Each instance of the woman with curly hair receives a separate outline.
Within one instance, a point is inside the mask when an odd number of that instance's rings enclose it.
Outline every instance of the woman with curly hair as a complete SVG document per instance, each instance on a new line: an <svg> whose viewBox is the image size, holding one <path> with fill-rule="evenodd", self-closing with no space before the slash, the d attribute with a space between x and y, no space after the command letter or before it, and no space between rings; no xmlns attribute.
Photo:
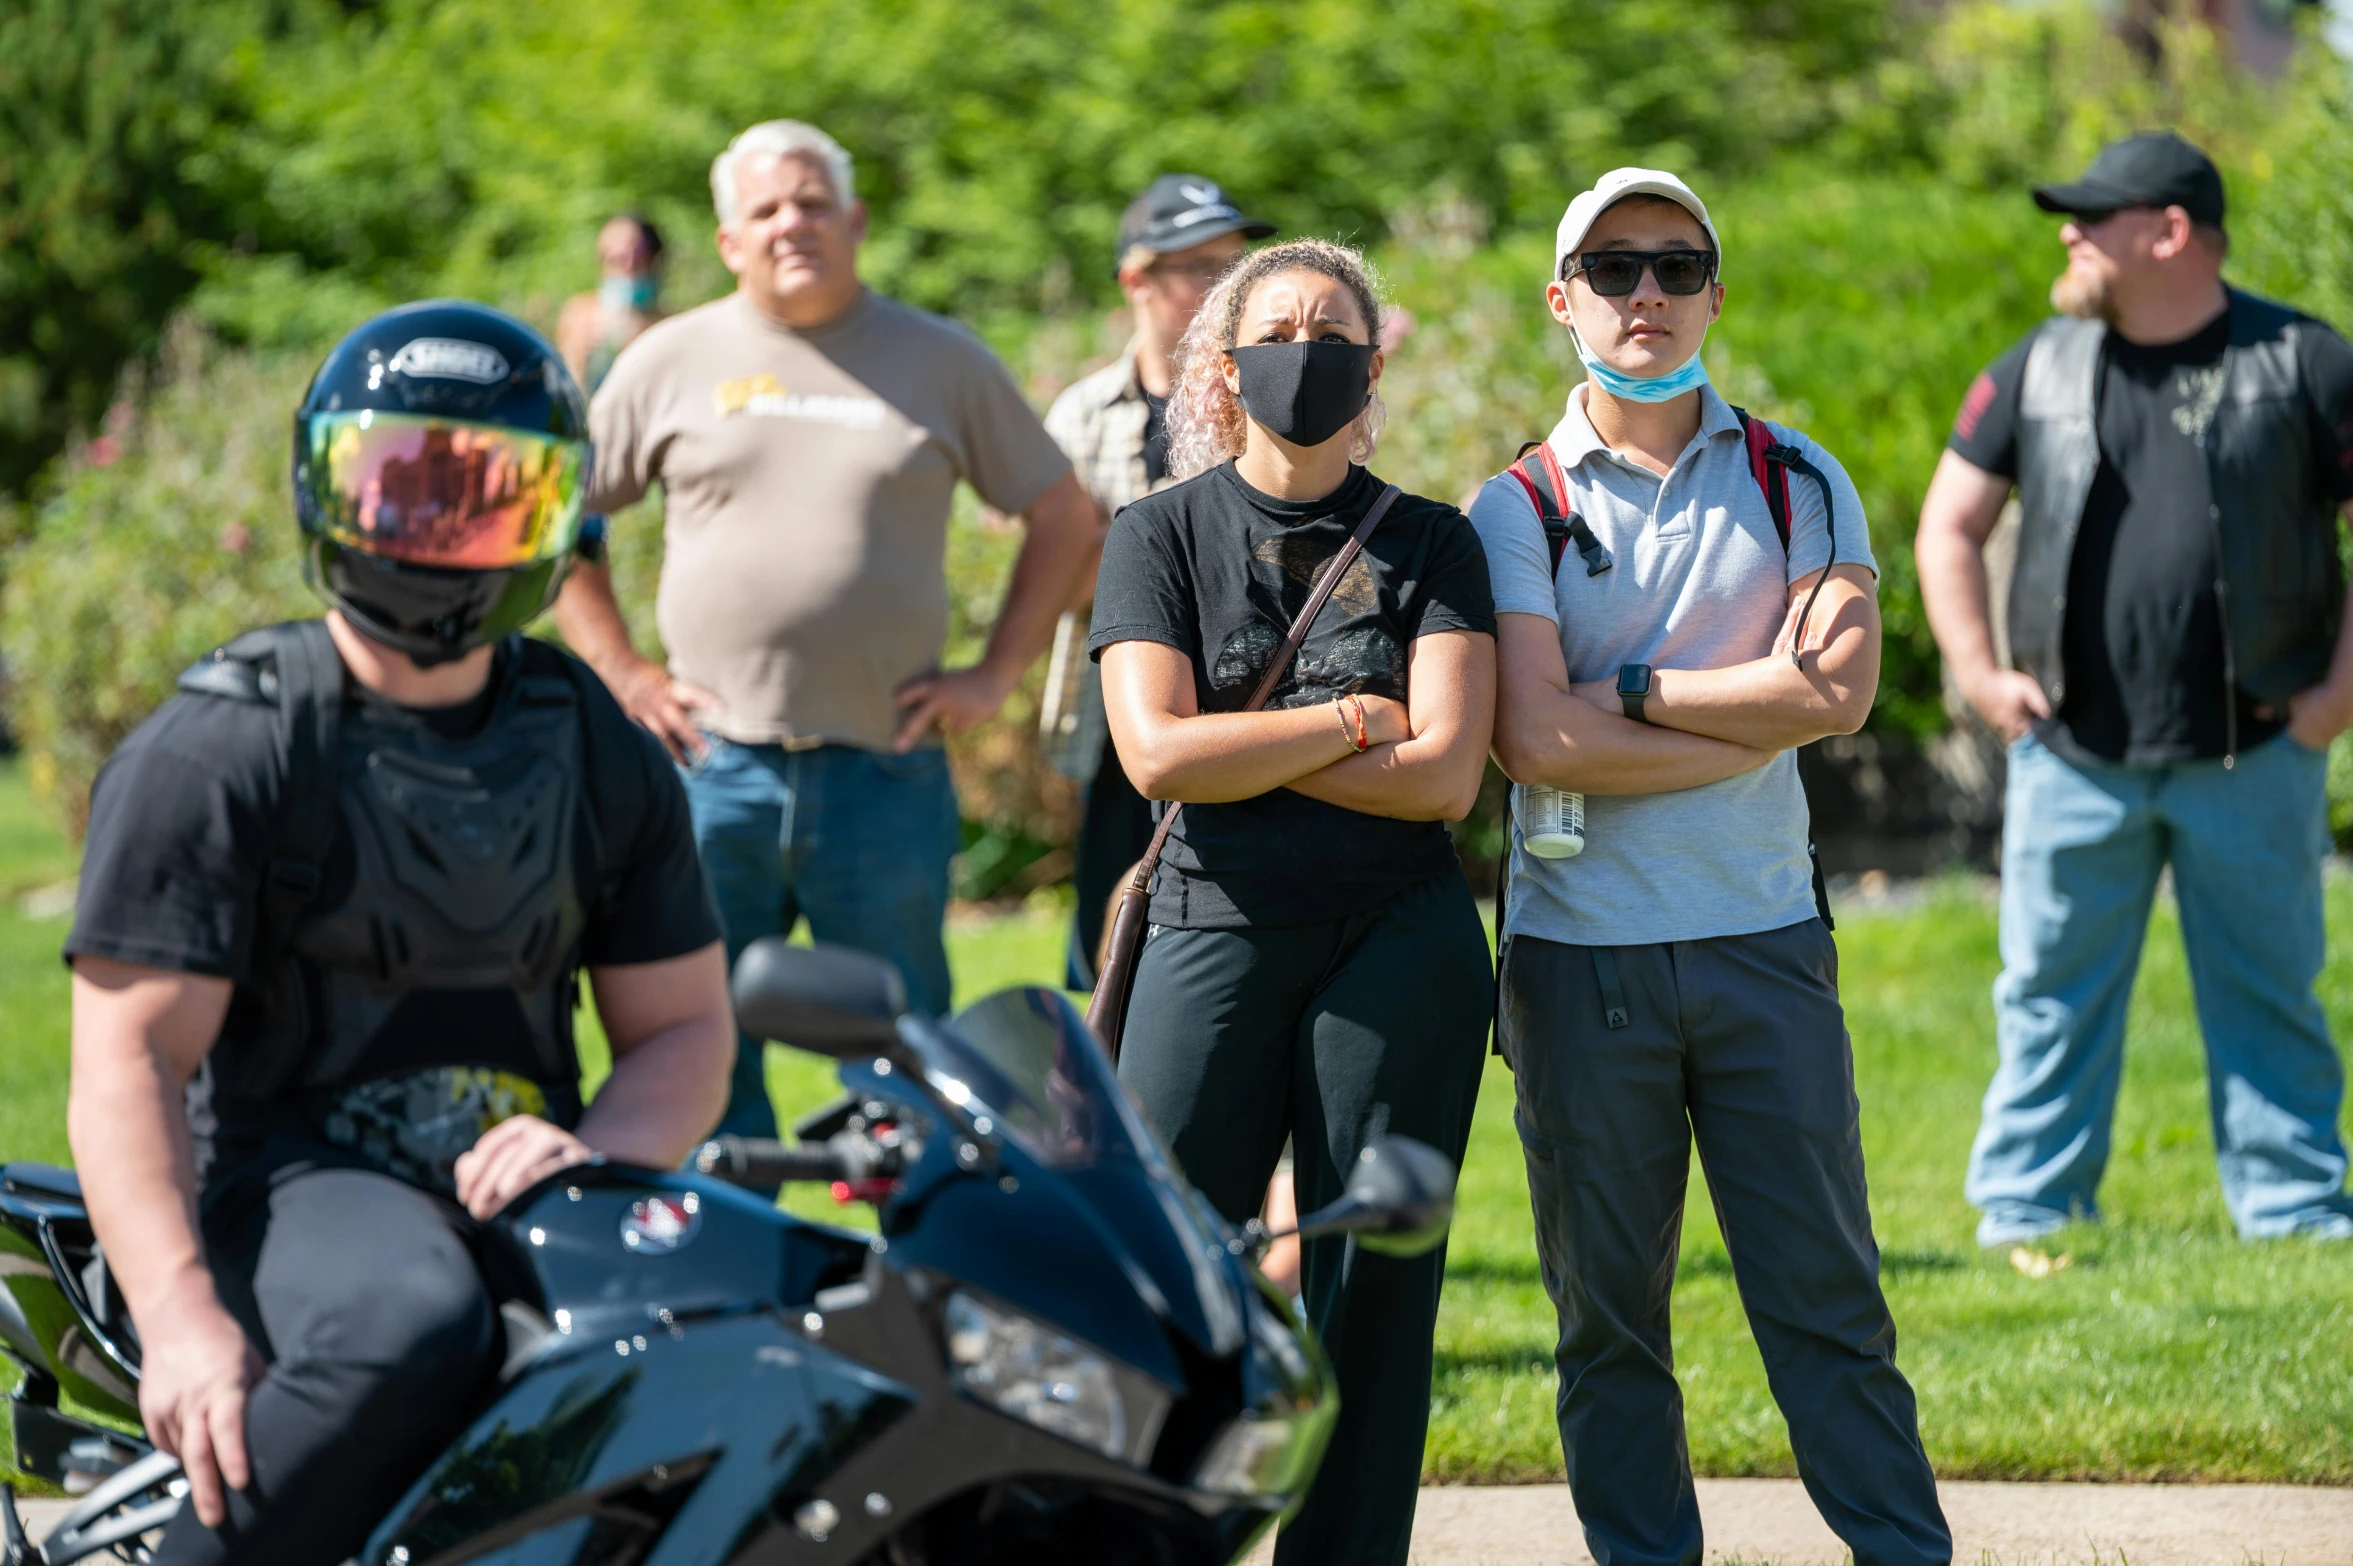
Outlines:
<svg viewBox="0 0 2353 1566"><path fill-rule="evenodd" d="M1098 581L1090 649L1101 662L1107 718L1123 766L1160 812L1184 804L1150 887L1150 922L1127 1011L1120 1071L1196 1186L1232 1222L1252 1217L1289 1136L1302 1210L1334 1200L1365 1143L1386 1132L1411 1136L1461 1159L1480 1073L1492 992L1487 940L1444 824L1471 809L1489 745L1495 685L1493 618L1483 549L1453 505L1401 495L1382 514L1261 711L1243 711L1320 577L1388 487L1366 470L1380 426L1381 304L1364 258L1336 244L1297 240L1246 256L1210 292L1182 347L1170 411L1172 468L1186 480L1125 507L1111 527ZM1341 1414L1321 1475L1277 1546L1281 1565L1406 1562L1421 1463L1443 1252L1394 1259L1333 1237L1306 1246L1302 1297L1338 1371Z"/></svg>

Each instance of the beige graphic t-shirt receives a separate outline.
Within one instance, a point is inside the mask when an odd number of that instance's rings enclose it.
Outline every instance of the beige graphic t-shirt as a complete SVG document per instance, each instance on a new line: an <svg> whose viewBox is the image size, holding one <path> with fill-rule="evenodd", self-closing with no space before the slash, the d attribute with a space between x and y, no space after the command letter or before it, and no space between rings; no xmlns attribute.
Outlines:
<svg viewBox="0 0 2353 1566"><path fill-rule="evenodd" d="M1070 467L991 350L960 325L869 293L839 319L808 331L776 325L737 293L656 324L622 353L591 404L596 466L589 510L619 510L662 483L667 514L657 616L674 674L716 692L725 706L706 720L717 733L745 743L822 740L886 749L894 728L893 690L939 663L948 624L944 561L951 494L961 478L1000 512L1022 513Z"/></svg>

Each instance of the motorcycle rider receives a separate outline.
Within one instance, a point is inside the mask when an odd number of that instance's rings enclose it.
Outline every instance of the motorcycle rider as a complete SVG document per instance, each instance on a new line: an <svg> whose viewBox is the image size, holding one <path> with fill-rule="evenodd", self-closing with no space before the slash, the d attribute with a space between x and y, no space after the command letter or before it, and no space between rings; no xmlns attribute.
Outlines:
<svg viewBox="0 0 2353 1566"><path fill-rule="evenodd" d="M340 1563L468 1418L501 1360L501 1323L478 1256L481 1220L548 1174L596 1157L669 1167L718 1119L735 1046L720 935L674 768L581 663L518 632L553 598L575 545L588 458L584 400L550 345L519 321L472 303L434 302L389 311L352 332L325 360L295 418L294 482L307 581L330 605L325 618L247 633L187 672L180 692L126 740L95 784L76 921L65 950L74 971L69 1135L94 1226L144 1347L140 1407L152 1440L184 1463L192 1502L165 1531L157 1562ZM571 1027L583 967L612 1050L612 1075L584 1108Z"/></svg>

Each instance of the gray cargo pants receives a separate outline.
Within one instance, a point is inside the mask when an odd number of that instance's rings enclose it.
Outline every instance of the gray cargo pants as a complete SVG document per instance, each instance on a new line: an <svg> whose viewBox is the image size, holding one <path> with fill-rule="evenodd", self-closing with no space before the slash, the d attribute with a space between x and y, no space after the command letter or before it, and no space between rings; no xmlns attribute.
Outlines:
<svg viewBox="0 0 2353 1566"><path fill-rule="evenodd" d="M1866 1193L1851 1053L1837 991L1837 948L1821 920L1757 934L1618 948L1577 947L1516 934L1506 945L1501 979L1500 1046L1516 1075L1517 1109L1545 1284L1558 1312L1558 1419L1574 1503L1599 1566L1697 1566L1704 1549L1671 1350L1669 1309L1694 1135L1740 1293L1810 1497L1861 1566L1950 1561L1951 1542L1918 1433L1913 1393L1894 1363L1896 1332L1881 1290Z"/></svg>

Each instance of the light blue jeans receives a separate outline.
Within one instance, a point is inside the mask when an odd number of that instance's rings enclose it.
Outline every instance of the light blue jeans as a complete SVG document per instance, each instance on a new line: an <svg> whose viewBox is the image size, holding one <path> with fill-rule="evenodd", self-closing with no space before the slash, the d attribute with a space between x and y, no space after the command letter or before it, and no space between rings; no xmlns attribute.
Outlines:
<svg viewBox="0 0 2353 1566"><path fill-rule="evenodd" d="M836 745L789 751L776 744L746 745L707 735L710 751L706 760L682 770L697 845L723 922L729 968L746 945L764 935L789 933L805 914L815 939L863 949L898 965L912 1005L934 1016L950 1003L950 978L943 940L950 860L959 846L959 814L944 750L932 745L901 756ZM774 1137L778 1124L766 1089L763 1044L741 1034L728 1108L717 1130L741 1136Z"/></svg>
<svg viewBox="0 0 2353 1566"><path fill-rule="evenodd" d="M2122 1067L2127 1007L2161 870L2170 863L2197 1011L2207 1048L2211 1118L2226 1203L2241 1236L2353 1235L2353 1211L2343 1191L2348 1159L2338 1128L2345 1073L2313 989L2325 957L2321 872L2326 851L2325 758L2282 735L2242 754L2228 772L2219 760L2145 769L2064 760L2031 735L2009 751L2000 910L2002 973L1994 985L1999 1057L1971 1158L1965 1194L1983 1214L1977 1240L1986 1247L2032 1238L2075 1218L2095 1219Z"/></svg>

